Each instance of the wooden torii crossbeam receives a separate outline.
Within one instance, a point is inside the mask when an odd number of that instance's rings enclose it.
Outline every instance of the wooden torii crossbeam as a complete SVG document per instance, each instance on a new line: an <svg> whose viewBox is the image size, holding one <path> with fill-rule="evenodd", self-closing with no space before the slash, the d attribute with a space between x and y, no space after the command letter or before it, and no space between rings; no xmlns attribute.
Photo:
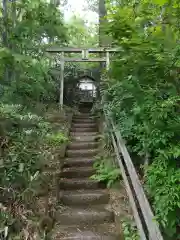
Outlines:
<svg viewBox="0 0 180 240"><path fill-rule="evenodd" d="M102 53L107 51L110 52L116 52L121 51L115 48L105 48L101 47L97 48L77 48L63 47L59 47L53 46L55 47L51 47L46 50L46 52L55 53L65 52L68 53L80 53L84 50L86 50L90 53Z"/></svg>
<svg viewBox="0 0 180 240"><path fill-rule="evenodd" d="M47 49L46 52L51 53L61 53L60 62L61 67L60 72L60 87L59 102L59 106L61 110L63 107L63 101L64 95L63 97L64 91L64 66L65 62L104 62L106 63L106 67L107 71L109 69L110 61L110 53L120 52L120 49L106 48L101 48L103 47L97 48L77 48L57 47L51 47ZM81 53L81 58L65 58L65 53ZM104 54L105 56L97 58L89 58L89 53L98 53L103 55Z"/></svg>

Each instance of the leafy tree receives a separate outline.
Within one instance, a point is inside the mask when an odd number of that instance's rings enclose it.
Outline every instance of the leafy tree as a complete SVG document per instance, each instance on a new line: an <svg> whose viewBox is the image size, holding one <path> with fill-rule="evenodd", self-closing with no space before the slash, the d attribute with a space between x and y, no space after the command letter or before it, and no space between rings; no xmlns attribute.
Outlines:
<svg viewBox="0 0 180 240"><path fill-rule="evenodd" d="M46 95L49 90L54 94L55 86L48 73L49 67L49 63L48 59L44 54L44 50L47 46L48 41L53 37L56 43L60 44L64 44L66 40L66 30L63 24L62 16L59 10L55 6L54 4L45 2L40 0L26 1L17 1L6 2L6 17L4 16L5 20L1 19L0 26L5 30L5 34L7 45L4 40L1 43L1 52L0 57L1 65L0 69L2 84L6 86L4 90L3 89L5 99L7 95L6 92L11 92L13 98L13 94L18 95L17 100L24 100L29 101L29 99L40 101L50 95ZM44 88L45 84L43 83L47 83L47 89Z"/></svg>
<svg viewBox="0 0 180 240"><path fill-rule="evenodd" d="M85 22L80 16L76 15L74 15L68 20L67 25L68 32L69 38L69 45L75 47L89 47L96 46L98 42L97 39L98 39L97 30L97 26L91 23Z"/></svg>
<svg viewBox="0 0 180 240"><path fill-rule="evenodd" d="M179 108L179 45L178 41L179 37L179 23L180 5L178 1L154 0L150 2L145 0L136 2L131 1L125 1L107 2L108 10L108 19L109 23L107 27L108 32L112 37L114 46L121 46L124 50L115 57L111 66L110 79L105 93L107 101L105 108L109 111L121 130L124 137L127 141L130 150L139 155L143 159L148 158L149 167L146 167L147 162L140 162L145 168L146 189L158 220L163 230L165 239L179 239L178 232L178 227L180 223L178 217L180 209L180 187L179 182L180 176L179 159L180 155L179 146L179 131L180 127Z"/></svg>
<svg viewBox="0 0 180 240"><path fill-rule="evenodd" d="M98 45L98 27L96 24L89 22L85 21L81 16L75 15L68 20L66 24L69 38L68 40L69 46L74 47L79 47L90 48L97 47ZM88 69L93 69L97 68L97 64L95 63L73 63L69 69L70 70L69 74L71 75L71 80L73 77L71 71L73 65L74 71L74 73L78 75L79 72L82 72L87 70ZM71 57L80 57L81 59L81 55L77 54L71 54ZM93 56L94 58L94 53Z"/></svg>

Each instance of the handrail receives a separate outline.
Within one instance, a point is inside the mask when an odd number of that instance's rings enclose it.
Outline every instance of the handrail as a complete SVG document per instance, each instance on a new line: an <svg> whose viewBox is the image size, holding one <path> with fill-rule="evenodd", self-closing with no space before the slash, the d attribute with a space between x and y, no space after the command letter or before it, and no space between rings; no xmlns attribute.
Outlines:
<svg viewBox="0 0 180 240"><path fill-rule="evenodd" d="M163 240L161 232L156 221L155 222L155 217L152 211L149 203L146 196L141 183L138 176L133 163L124 142L120 132L116 127L113 122L109 117L108 114L104 113L105 119L107 125L110 130L110 134L112 141L114 149L118 162L125 185L126 189L129 199L133 212L134 218L138 229L139 235L141 240ZM140 213L136 201L137 200L140 207L140 212L141 210L142 217L140 217ZM121 157L122 154L123 160Z"/></svg>

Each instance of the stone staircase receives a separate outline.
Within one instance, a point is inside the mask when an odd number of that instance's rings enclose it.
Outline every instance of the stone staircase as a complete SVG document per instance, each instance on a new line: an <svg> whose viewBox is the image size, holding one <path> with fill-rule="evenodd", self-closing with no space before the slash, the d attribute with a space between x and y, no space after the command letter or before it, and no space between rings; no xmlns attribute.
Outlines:
<svg viewBox="0 0 180 240"><path fill-rule="evenodd" d="M61 191L60 201L64 207L63 211L56 212L56 219L57 225L55 230L56 234L52 239L60 240L112 240L121 239L114 223L114 213L108 210L109 195L108 191L103 184L89 178L94 174L93 164L95 160L95 157L98 152L98 144L96 140L97 132L95 121L87 113L76 116L74 116L71 131L71 135L73 140L69 145L67 151L63 170L60 181L60 193Z"/></svg>

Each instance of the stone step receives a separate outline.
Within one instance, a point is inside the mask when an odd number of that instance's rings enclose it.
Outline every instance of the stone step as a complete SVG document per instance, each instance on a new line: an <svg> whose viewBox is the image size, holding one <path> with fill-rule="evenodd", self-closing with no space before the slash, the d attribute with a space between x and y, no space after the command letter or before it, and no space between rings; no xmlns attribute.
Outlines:
<svg viewBox="0 0 180 240"><path fill-rule="evenodd" d="M91 158L66 158L64 161L64 167L73 167L78 166L76 167L80 166L78 167L83 166L91 166L95 163L95 159Z"/></svg>
<svg viewBox="0 0 180 240"><path fill-rule="evenodd" d="M72 136L76 136L81 137L86 136L90 137L88 136L97 136L98 134L98 132L72 132L71 130L70 135Z"/></svg>
<svg viewBox="0 0 180 240"><path fill-rule="evenodd" d="M102 189L106 187L106 185L102 183L100 183L95 180L94 180L87 178L80 179L76 178L72 179L61 179L60 182L59 187L61 191L61 189L64 190L70 190L74 189L75 190L80 189L78 190L83 189L95 189L102 188Z"/></svg>
<svg viewBox="0 0 180 240"><path fill-rule="evenodd" d="M76 128L95 128L98 126L94 123L72 123L72 129L73 127Z"/></svg>
<svg viewBox="0 0 180 240"><path fill-rule="evenodd" d="M92 132L96 132L96 128L94 127L77 127L79 128L75 127L72 127L71 130L71 132L78 132L76 133L82 132L86 132L87 133Z"/></svg>
<svg viewBox="0 0 180 240"><path fill-rule="evenodd" d="M58 239L65 240L121 240L125 238L121 238L120 233L119 235L117 229L114 224L110 223L103 223L105 224L101 224L92 226L81 226L83 227L75 226L65 226L59 225L57 224L52 233L51 238L53 240L60 240Z"/></svg>
<svg viewBox="0 0 180 240"><path fill-rule="evenodd" d="M97 148L98 146L98 142L97 142L91 141L93 142L73 142L69 144L68 149L72 150L73 149L77 149L75 150L82 149L90 149Z"/></svg>
<svg viewBox="0 0 180 240"><path fill-rule="evenodd" d="M52 234L52 240L60 240L58 239L65 240L121 240L125 238L121 238L120 233L119 235L117 229L114 224L110 223L103 223L105 224L100 224L92 226L86 226L82 227L76 226L67 226L57 225L54 230Z"/></svg>
<svg viewBox="0 0 180 240"><path fill-rule="evenodd" d="M63 192L61 197L60 200L64 205L78 206L91 205L89 206L95 205L108 204L109 200L109 194L107 190L78 190L74 191L65 191Z"/></svg>
<svg viewBox="0 0 180 240"><path fill-rule="evenodd" d="M72 121L74 123L79 123L77 124L86 123L96 123L94 119L86 118L73 118Z"/></svg>
<svg viewBox="0 0 180 240"><path fill-rule="evenodd" d="M69 208L63 211L64 212L58 211L56 211L55 218L58 223L65 225L76 225L83 226L88 224L89 225L101 224L106 222L110 222L110 223L114 221L114 216L113 212L111 212L101 207L98 208L94 207L92 208Z"/></svg>
<svg viewBox="0 0 180 240"><path fill-rule="evenodd" d="M114 223L114 213L106 208L109 201L109 193L104 183L100 183L95 180L89 179L95 172L93 165L95 161L95 158L98 153L98 141L99 135L97 131L96 119L92 118L91 114L87 113L73 116L71 131L70 134L71 138L71 142L68 146L66 153L67 158L64 161L63 166L63 170L61 171L59 183L59 199L63 206L56 211L55 215L56 225L51 234L49 239L56 240L112 240L121 240Z"/></svg>
<svg viewBox="0 0 180 240"><path fill-rule="evenodd" d="M77 150L73 149L74 150L67 150L66 155L68 157L93 157L93 156L95 157L97 155L98 151L98 149L81 149Z"/></svg>
<svg viewBox="0 0 180 240"><path fill-rule="evenodd" d="M90 136L89 135L85 136L81 135L83 136L73 135L75 136L71 136L72 140L78 142L90 142L94 141L98 142L96 140L98 136L94 135Z"/></svg>
<svg viewBox="0 0 180 240"><path fill-rule="evenodd" d="M94 173L95 175L95 169L91 166L87 167L76 167L64 168L62 172L61 173L61 177L66 178L76 178L91 177Z"/></svg>
<svg viewBox="0 0 180 240"><path fill-rule="evenodd" d="M75 115L74 114L73 119L92 119L95 117L93 115L86 113L88 114L84 113L83 114Z"/></svg>

